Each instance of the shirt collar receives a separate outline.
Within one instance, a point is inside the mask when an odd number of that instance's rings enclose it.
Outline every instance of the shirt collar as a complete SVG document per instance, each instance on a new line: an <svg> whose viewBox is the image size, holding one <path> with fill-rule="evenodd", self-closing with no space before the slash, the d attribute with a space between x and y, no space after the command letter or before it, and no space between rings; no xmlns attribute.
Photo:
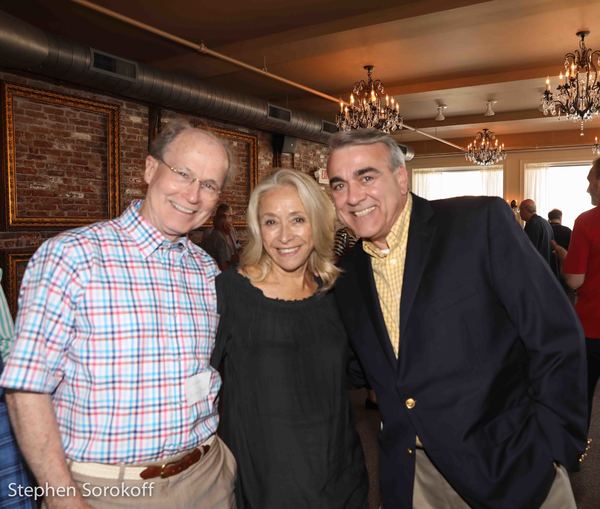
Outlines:
<svg viewBox="0 0 600 509"><path fill-rule="evenodd" d="M134 200L122 215L116 221L120 226L132 239L139 248L143 257L147 258L155 252L159 247L176 248L180 245L187 251L191 249L191 240L186 236L180 237L174 241L165 238L160 231L141 216L140 210L144 200Z"/></svg>
<svg viewBox="0 0 600 509"><path fill-rule="evenodd" d="M412 197L411 193L408 193L406 203L399 216L392 226L391 230L386 237L386 241L388 245L388 249L380 249L372 242L365 240L362 244L363 250L372 257L377 258L384 258L392 251L398 248L402 237L402 233L404 229L409 227L408 222L410 218L412 207Z"/></svg>

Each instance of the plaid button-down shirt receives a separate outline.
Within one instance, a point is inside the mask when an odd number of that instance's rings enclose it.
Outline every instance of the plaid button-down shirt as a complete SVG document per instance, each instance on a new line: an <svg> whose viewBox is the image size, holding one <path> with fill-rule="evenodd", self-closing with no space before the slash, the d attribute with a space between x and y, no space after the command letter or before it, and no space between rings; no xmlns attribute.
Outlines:
<svg viewBox="0 0 600 509"><path fill-rule="evenodd" d="M0 385L11 389L51 393L67 458L77 461L108 463L139 463L156 460L197 446L216 432L218 417L215 401L221 383L220 376L209 364L218 321L214 280L219 270L210 257L185 237L172 243L138 214L141 204L138 200L118 219L65 232L45 242L30 260L23 280L15 329L16 343L7 361ZM197 401L187 401L186 380L202 371L209 377L209 390Z"/></svg>

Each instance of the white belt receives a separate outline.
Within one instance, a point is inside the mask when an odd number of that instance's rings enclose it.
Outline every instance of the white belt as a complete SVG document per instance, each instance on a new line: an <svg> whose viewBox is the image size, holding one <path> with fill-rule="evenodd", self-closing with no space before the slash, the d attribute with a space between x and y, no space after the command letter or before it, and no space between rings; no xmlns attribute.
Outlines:
<svg viewBox="0 0 600 509"><path fill-rule="evenodd" d="M164 464L173 461L177 458L183 456L180 454L175 456L158 460L147 465L139 466L129 466L125 464L119 464L115 465L99 463L85 462L79 462L68 460L67 463L72 472L87 476L107 479L120 480L135 480L142 481L140 474L152 464ZM208 440L198 446L207 445L212 445L215 439L216 435L212 435Z"/></svg>

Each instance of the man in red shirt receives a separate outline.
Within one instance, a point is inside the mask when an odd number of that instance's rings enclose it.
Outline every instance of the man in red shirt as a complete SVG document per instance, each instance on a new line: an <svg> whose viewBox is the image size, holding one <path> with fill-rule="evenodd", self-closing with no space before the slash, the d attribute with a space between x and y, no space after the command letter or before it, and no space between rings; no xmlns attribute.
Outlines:
<svg viewBox="0 0 600 509"><path fill-rule="evenodd" d="M587 177L589 184L587 191L590 195L592 204L594 208L583 213L576 219L574 226L568 251L554 244L555 249L559 257L564 259L562 266L562 271L566 282L569 286L577 291L576 311L582 323L586 338L586 343L588 367L588 400L589 408L588 419L591 419L592 404L595 386L600 375L600 206L600 159L595 159Z"/></svg>

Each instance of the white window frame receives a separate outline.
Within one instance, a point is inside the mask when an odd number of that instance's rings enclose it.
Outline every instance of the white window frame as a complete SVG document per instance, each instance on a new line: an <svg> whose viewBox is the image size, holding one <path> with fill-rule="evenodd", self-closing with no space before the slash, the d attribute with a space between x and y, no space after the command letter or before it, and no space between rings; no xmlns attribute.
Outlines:
<svg viewBox="0 0 600 509"><path fill-rule="evenodd" d="M581 190L580 197L578 201L579 206L573 210L573 207L569 207L555 199L539 196L535 190L528 189L528 171L537 169L552 168L587 167L586 174L591 166L592 162L591 158L587 160L573 161L531 162L525 162L523 166L522 183L523 199L532 199L536 202L538 215L546 219L550 209L557 208L563 211L563 224L571 228L576 217L583 211L588 210L592 207L589 197L586 192L587 184L583 174L579 175L573 182L577 188Z"/></svg>
<svg viewBox="0 0 600 509"><path fill-rule="evenodd" d="M466 172L499 172L501 175L501 181L495 194L486 194L490 196L497 196L502 198L504 195L504 180L505 178L503 165L495 165L484 167L464 166L449 167L427 168L413 168L411 176L411 190L418 195L428 199L435 199L448 196L436 194L427 196L415 184L415 176L421 174L433 173ZM461 196L465 194L456 194L455 196Z"/></svg>

